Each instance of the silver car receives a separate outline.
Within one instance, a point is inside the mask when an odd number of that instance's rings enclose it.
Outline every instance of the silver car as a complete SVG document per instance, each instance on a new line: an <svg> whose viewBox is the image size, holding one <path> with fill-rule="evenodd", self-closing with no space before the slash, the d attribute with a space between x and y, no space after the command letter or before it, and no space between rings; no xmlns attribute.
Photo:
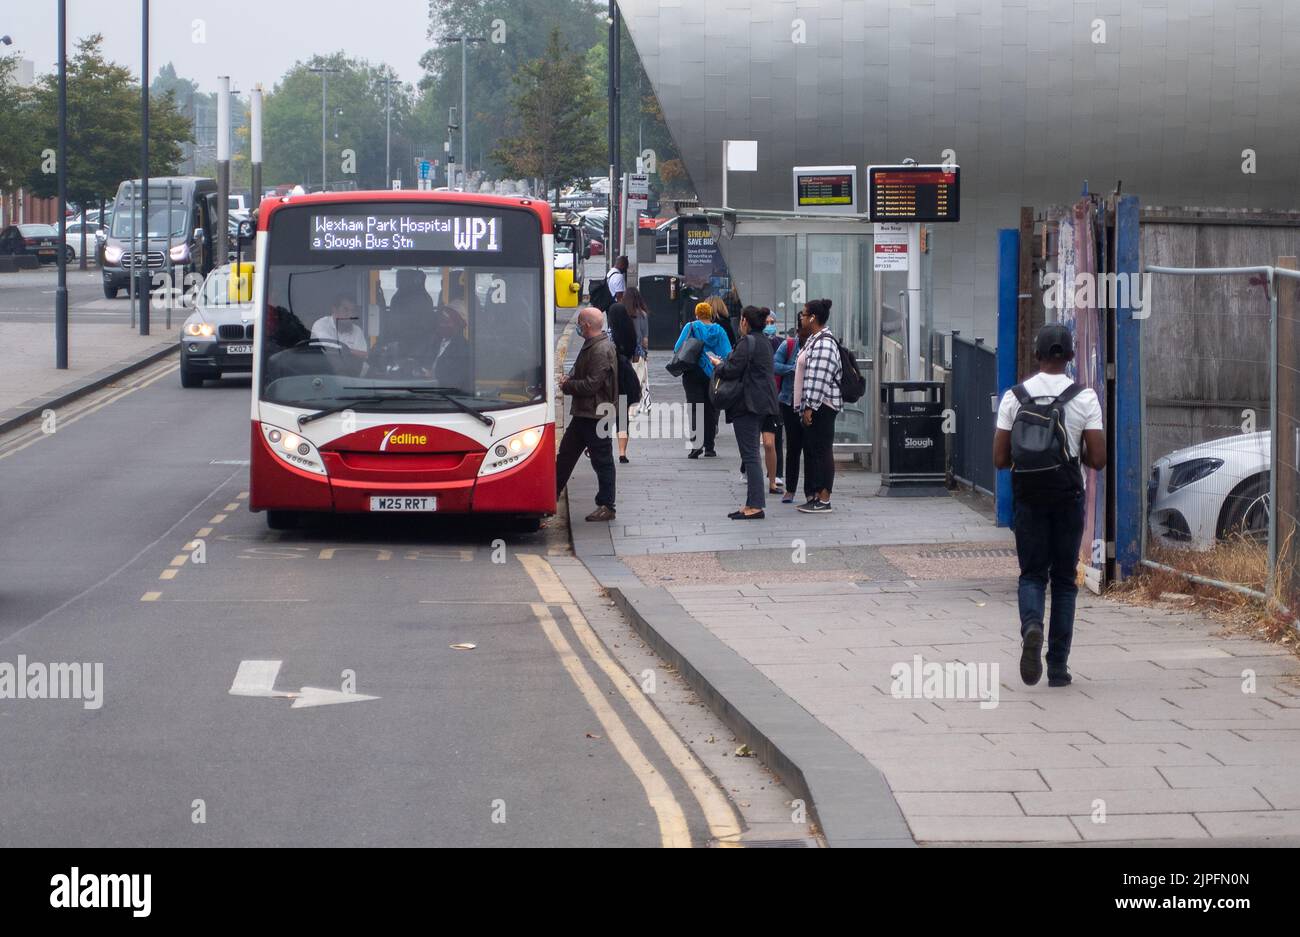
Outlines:
<svg viewBox="0 0 1300 937"><path fill-rule="evenodd" d="M240 303L230 297L232 265L225 265L212 271L204 281L193 312L182 326L180 340L180 384L186 388L200 387L205 380L216 379L227 373L251 373L252 367L254 309L252 303Z"/></svg>

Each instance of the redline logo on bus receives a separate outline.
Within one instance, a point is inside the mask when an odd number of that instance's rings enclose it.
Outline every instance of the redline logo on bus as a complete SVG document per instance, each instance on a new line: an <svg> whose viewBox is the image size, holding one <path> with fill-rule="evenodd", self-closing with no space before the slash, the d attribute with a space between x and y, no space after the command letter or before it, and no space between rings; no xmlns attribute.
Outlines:
<svg viewBox="0 0 1300 937"><path fill-rule="evenodd" d="M398 427L393 427L384 437L379 447L380 451L387 451L389 446L414 445L423 446L428 444L428 436L407 431L397 433Z"/></svg>

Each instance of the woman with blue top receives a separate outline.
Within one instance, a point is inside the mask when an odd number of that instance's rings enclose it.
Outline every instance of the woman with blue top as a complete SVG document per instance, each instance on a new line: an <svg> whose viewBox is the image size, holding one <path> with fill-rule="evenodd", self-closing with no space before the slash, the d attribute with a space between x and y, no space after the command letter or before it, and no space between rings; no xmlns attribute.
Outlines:
<svg viewBox="0 0 1300 937"><path fill-rule="evenodd" d="M725 359L733 348L723 328L715 323L713 307L709 302L699 302L695 308L696 320L684 327L674 347L676 352L690 335L703 341L704 347L697 364L682 374L682 381L691 417L692 440L697 444L688 454L688 458L697 459L702 454L708 457L716 457L715 444L718 420L718 412L710 400L709 385L714 370L709 354ZM698 415L702 408L704 419L702 447L697 446L701 442L700 429L697 424Z"/></svg>

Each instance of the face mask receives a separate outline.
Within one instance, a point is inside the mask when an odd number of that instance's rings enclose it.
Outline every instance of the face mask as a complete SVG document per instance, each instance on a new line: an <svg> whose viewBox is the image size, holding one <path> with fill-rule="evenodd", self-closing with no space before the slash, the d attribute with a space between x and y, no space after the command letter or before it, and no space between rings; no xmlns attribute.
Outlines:
<svg viewBox="0 0 1300 937"><path fill-rule="evenodd" d="M764 334L769 336L773 336L777 333L777 328L775 324L770 324L765 326L764 330Z"/></svg>

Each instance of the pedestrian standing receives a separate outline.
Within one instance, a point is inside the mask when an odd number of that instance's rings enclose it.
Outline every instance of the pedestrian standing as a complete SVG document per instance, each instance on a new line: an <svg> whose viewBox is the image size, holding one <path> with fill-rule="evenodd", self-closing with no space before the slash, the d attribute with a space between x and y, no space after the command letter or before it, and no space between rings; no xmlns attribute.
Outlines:
<svg viewBox="0 0 1300 937"><path fill-rule="evenodd" d="M786 443L783 481L785 490L781 499L782 503L789 504L794 502L800 474L800 462L803 450L804 436L800 414L794 407L794 390L797 355L807 331L801 313L799 330L793 330L791 335L780 337L780 343L774 354L774 371L779 384L778 397ZM816 493L808 484L805 472L805 500L811 499Z"/></svg>
<svg viewBox="0 0 1300 937"><path fill-rule="evenodd" d="M621 301L626 290L626 274L629 267L629 258L621 255L606 275L606 281L609 291L614 302Z"/></svg>
<svg viewBox="0 0 1300 937"><path fill-rule="evenodd" d="M632 412L633 417L650 408L650 391L648 367L649 337L649 318L650 310L638 288L629 286L625 291L624 304L631 316L636 338L636 345L632 362L642 390L641 400Z"/></svg>
<svg viewBox="0 0 1300 937"><path fill-rule="evenodd" d="M714 313L714 322L721 326L733 348L737 342L736 323L740 318L742 308L739 304L736 292L733 287L729 294L736 302L734 317L729 304L721 298L716 296L710 296L707 300L710 304Z"/></svg>
<svg viewBox="0 0 1300 937"><path fill-rule="evenodd" d="M615 519L615 491L616 471L613 455L612 435L607 422L599 417L610 406L617 407L617 358L613 343L602 328L602 313L594 307L586 307L579 313L578 328L585 341L571 372L561 381L560 391L572 399L572 415L559 446L556 471L557 497L564 489L584 449L588 451L598 479L597 508L585 518L590 523Z"/></svg>
<svg viewBox="0 0 1300 937"><path fill-rule="evenodd" d="M804 468L813 496L797 509L801 512L815 514L831 513L832 507L830 501L835 473L833 453L834 425L843 404L841 391L842 367L839 344L827 324L832 304L828 298L809 301L801 314L801 321L807 325L808 336L796 362L794 399L800 415L804 438Z"/></svg>
<svg viewBox="0 0 1300 937"><path fill-rule="evenodd" d="M720 358L728 356L733 347L724 330L714 322L714 305L708 301L701 301L695 307L696 320L684 327L674 347L676 352L688 337L694 337L703 342L703 350L697 364L683 373L681 377L690 413L691 430L694 447L688 453L688 459L698 459L702 453L705 457L716 457L715 442L719 415L709 396L709 382L713 374L713 365L708 353ZM704 426L698 425L701 418ZM720 303L714 296L710 298Z"/></svg>
<svg viewBox="0 0 1300 937"><path fill-rule="evenodd" d="M781 494L783 485L783 430L778 401L778 412L764 419L762 430L762 438L764 449L764 456L768 477L768 494ZM761 307L765 322L763 334L774 354L783 342L777 331L776 319L769 307ZM780 377L774 376L774 385L779 394L781 382Z"/></svg>
<svg viewBox="0 0 1300 937"><path fill-rule="evenodd" d="M610 335L619 358L627 361L627 366L620 361L620 367L630 366L636 352L637 342L635 326L626 304L627 294L625 290L622 300L613 303L606 314ZM630 401L626 400L627 393L624 389L623 398L618 401L616 420L620 463L627 464L629 460L626 455L628 443L627 421L629 417Z"/></svg>
<svg viewBox="0 0 1300 937"><path fill-rule="evenodd" d="M726 359L713 353L708 356L715 368L715 377L727 382L739 382L739 393L726 412L727 422L733 425L745 470L747 493L745 504L739 510L728 515L733 520L761 519L765 517L764 479L760 454L760 433L765 419L778 411L770 342L761 334L766 318L760 309L750 306L743 309L737 345Z"/></svg>
<svg viewBox="0 0 1300 937"><path fill-rule="evenodd" d="M1042 676L1041 650L1044 640L1044 617L1048 582L1052 588L1047 658L1048 686L1060 688L1072 682L1068 666L1077 593L1076 570L1084 527L1085 487L1080 463L1099 471L1106 467L1107 453L1102 411L1095 391L1075 383L1065 371L1074 357L1073 337L1066 325L1052 322L1038 331L1034 348L1040 371L1004 393L999 409L993 447L994 466L1011 470L1014 496L1013 526L1020 569L1018 600L1022 646L1020 670L1023 683L1034 686Z"/></svg>

